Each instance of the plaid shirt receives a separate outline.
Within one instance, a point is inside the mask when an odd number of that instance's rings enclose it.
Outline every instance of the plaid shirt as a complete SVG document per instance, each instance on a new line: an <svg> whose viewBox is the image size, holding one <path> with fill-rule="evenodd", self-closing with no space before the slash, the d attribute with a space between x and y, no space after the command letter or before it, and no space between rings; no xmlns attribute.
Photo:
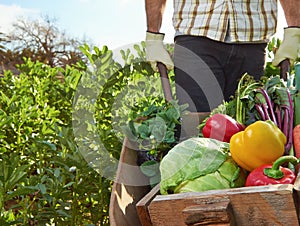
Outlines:
<svg viewBox="0 0 300 226"><path fill-rule="evenodd" d="M204 36L214 40L226 42L267 42L270 37L276 32L277 20L277 0L174 0L174 7L173 24L177 35L183 34L188 35Z"/></svg>

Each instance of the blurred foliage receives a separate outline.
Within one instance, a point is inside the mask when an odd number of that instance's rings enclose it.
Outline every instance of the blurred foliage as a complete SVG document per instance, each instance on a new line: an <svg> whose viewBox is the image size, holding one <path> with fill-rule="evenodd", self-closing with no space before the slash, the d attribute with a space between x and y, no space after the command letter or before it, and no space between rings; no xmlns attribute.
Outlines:
<svg viewBox="0 0 300 226"><path fill-rule="evenodd" d="M0 219L1 225L44 225L48 224L63 225L78 225L87 224L108 225L108 217L109 189L111 183L93 170L83 158L75 142L72 130L72 102L76 86L82 74L78 69L67 67L64 71L60 68L54 68L39 62L34 63L30 60L25 60L25 64L19 65L18 69L21 73L17 76L13 75L10 71L6 71L0 81L0 125L1 129L0 136L1 141L0 148L0 185ZM56 78L58 74L64 76L64 82Z"/></svg>

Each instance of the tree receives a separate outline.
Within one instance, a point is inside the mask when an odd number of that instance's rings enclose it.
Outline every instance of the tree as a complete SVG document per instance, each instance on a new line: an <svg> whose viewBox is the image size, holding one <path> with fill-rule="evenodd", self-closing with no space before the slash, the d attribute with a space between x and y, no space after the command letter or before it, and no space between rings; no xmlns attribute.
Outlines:
<svg viewBox="0 0 300 226"><path fill-rule="evenodd" d="M83 45L86 41L68 37L65 31L60 31L55 23L55 19L52 19L46 16L41 19L43 20L34 20L18 19L16 23L13 26L13 31L6 36L6 41L9 42L9 46L1 60L6 65L13 60L17 65L23 57L29 58L33 61L39 61L54 67L56 66L65 68L66 65L76 64L77 62L81 60L85 61L85 57L78 47Z"/></svg>
<svg viewBox="0 0 300 226"><path fill-rule="evenodd" d="M4 53L5 48L3 44L2 44L5 40L5 34L2 32L0 32L0 53L2 54L3 51Z"/></svg>

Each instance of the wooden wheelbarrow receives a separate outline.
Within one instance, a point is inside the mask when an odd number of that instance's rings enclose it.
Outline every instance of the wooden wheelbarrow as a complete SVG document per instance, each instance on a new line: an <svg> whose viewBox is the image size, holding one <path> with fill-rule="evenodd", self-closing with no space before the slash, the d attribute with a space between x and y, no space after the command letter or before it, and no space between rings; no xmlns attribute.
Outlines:
<svg viewBox="0 0 300 226"><path fill-rule="evenodd" d="M292 226L299 225L299 214L300 180L299 173L295 185L276 185L238 188L218 190L167 195L160 195L159 190L159 184L155 187L151 189L148 182L148 178L143 175L137 165L137 154L135 144L133 144L127 139L125 139L123 145L115 181L112 188L109 212L111 226L146 226L155 225L159 226L208 225L261 225L263 226L268 225L272 226L277 225ZM201 122L209 113L190 113L182 118L181 130L185 135L184 137L194 136L198 134L198 126ZM161 64L159 67L162 78L162 83L167 101L172 99L171 91L169 87L166 69ZM283 71L289 71L289 64L284 63L280 75L284 78L287 74Z"/></svg>

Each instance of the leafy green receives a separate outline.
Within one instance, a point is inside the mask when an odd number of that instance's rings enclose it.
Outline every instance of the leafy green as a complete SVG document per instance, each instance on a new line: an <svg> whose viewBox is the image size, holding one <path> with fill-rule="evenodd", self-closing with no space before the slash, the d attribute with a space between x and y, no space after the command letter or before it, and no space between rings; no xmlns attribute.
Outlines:
<svg viewBox="0 0 300 226"><path fill-rule="evenodd" d="M159 163L157 161L153 160L148 160L150 161L145 161L145 162L141 164L140 168L142 173L148 177L149 177L149 180L150 184L152 187L159 183L160 181Z"/></svg>
<svg viewBox="0 0 300 226"><path fill-rule="evenodd" d="M218 189L242 186L245 179L239 168L235 162L231 160L229 153L229 144L224 142L218 141L214 139L195 137L184 141L174 146L162 160L160 165L161 179L160 186L161 190L161 194L173 193L191 191L203 191L213 189Z"/></svg>
<svg viewBox="0 0 300 226"><path fill-rule="evenodd" d="M185 113L186 105L178 105L176 101L170 101L172 102L165 103L161 105L152 104L150 105L134 119L129 120L129 122L121 127L125 134L131 141L136 141L139 145L139 150L144 150L155 155L156 160L160 160L162 156L159 155L159 153L163 153L171 148L171 147L176 141L176 126L180 124L180 116Z"/></svg>
<svg viewBox="0 0 300 226"><path fill-rule="evenodd" d="M158 169L158 164L165 154L175 145L178 140L177 133L179 132L177 126L180 126L180 118L185 112L187 105L178 105L177 101L173 100L169 102L164 102L160 105L156 104L151 104L140 113L134 115L135 118L129 120L127 124L121 127L128 139L138 144L137 163L140 167L141 171L148 177L152 186L160 182L160 173Z"/></svg>

